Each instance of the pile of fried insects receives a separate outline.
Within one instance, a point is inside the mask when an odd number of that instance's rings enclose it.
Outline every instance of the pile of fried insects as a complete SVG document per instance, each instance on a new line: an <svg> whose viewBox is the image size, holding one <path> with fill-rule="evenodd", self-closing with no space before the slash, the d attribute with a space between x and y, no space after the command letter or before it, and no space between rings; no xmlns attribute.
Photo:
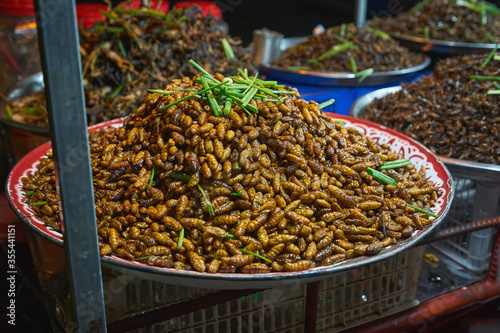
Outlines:
<svg viewBox="0 0 500 333"><path fill-rule="evenodd" d="M379 145L368 137L323 113L321 109L332 102L318 103L301 99L296 89L249 76L245 69L233 76L212 75L194 61L189 62L202 73L194 77L174 80L162 90L152 90L137 110L125 119L122 126L89 133L100 255L112 255L156 266L213 273L222 272L260 273L304 270L318 266L331 265L357 256L377 254L385 247L412 235L416 230L425 228L438 216L429 212L442 191L426 178L425 169L416 170L415 166L385 145ZM60 221L53 160L50 152L40 162L35 173L23 179L26 201L47 225L59 231Z"/></svg>

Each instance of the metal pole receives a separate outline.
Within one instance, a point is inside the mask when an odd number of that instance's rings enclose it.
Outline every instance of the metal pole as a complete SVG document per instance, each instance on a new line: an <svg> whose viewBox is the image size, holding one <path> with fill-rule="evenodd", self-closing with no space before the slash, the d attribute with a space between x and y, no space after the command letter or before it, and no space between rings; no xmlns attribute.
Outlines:
<svg viewBox="0 0 500 333"><path fill-rule="evenodd" d="M35 4L39 41L52 142L59 191L61 198L61 212L63 216L63 230L66 265L73 305L75 322L67 323L65 330L80 332L106 332L106 324L101 272L91 172L84 97L75 4L75 0L66 1L36 0Z"/></svg>
<svg viewBox="0 0 500 333"><path fill-rule="evenodd" d="M355 7L355 23L356 27L361 27L365 25L367 14L367 0L356 0Z"/></svg>

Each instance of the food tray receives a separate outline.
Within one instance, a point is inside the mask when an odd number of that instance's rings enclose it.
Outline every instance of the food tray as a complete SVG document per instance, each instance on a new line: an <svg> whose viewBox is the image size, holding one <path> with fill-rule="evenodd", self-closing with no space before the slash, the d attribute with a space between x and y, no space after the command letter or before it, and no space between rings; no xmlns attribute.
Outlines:
<svg viewBox="0 0 500 333"><path fill-rule="evenodd" d="M17 83L11 91L6 96L8 101L12 101L19 100L24 97L44 90L43 72L39 72L28 77ZM1 122L11 127L19 128L19 129L27 131L31 133L48 137L50 132L49 127L26 124L11 120L5 118L5 101L1 100L0 103L0 122Z"/></svg>
<svg viewBox="0 0 500 333"><path fill-rule="evenodd" d="M399 41L401 45L405 46L413 50L429 53L444 55L474 54L487 53L491 52L495 48L496 44L492 43L481 43L459 42L454 42L431 39L427 39L398 34L390 34L391 37Z"/></svg>
<svg viewBox="0 0 500 333"><path fill-rule="evenodd" d="M411 308L419 303L416 297L426 246L417 246L401 252L387 259L374 263L330 275L319 283L316 332L339 332ZM307 285L289 280L274 288L237 298L152 324L131 331L132 333L167 332L171 333L226 332L253 332L257 333L294 332L306 332L305 314L307 291ZM216 289L177 286L172 284L148 280L118 272L111 267L103 267L102 271L106 316L108 324L123 320L133 320L134 316L215 293ZM64 260L53 260L53 258L64 258L64 249L39 235L30 228L28 233L32 239L33 255L40 281L45 295L49 295L48 312L57 322L58 330L72 322L69 289Z"/></svg>
<svg viewBox="0 0 500 333"><path fill-rule="evenodd" d="M397 83L402 81L418 72L423 70L430 65L431 59L427 56L423 63L416 66L404 69L384 72L375 72L360 83L353 72L331 72L309 71L302 70L294 71L288 70L265 63L259 64L259 72L269 78L288 83L319 86L343 86L356 87L373 86ZM285 38L281 44L290 47L304 40L300 38L291 39Z"/></svg>
<svg viewBox="0 0 500 333"><path fill-rule="evenodd" d="M305 271L259 274L221 273L213 274L194 271L183 271L170 268L157 267L134 261L130 261L113 256L102 257L102 263L106 266L112 266L117 270L134 274L146 279L168 282L175 285L194 286L205 288L230 289L247 289L249 284L256 288L268 288L281 285L284 281L295 280L302 283L320 280L328 275L386 259L400 252L413 246L432 231L443 219L447 213L454 194L451 177L447 169L430 150L413 140L394 131L384 128L373 123L345 116L335 115L334 118L344 121L347 126L352 126L376 141L390 145L394 151L402 153L405 158L409 158L418 169L424 166L430 179L443 190L443 194L437 201L432 211L439 216L431 226L422 230L415 231L412 237L385 248L377 255L350 259L331 266L316 267ZM51 147L48 142L36 149L22 159L13 169L7 180L7 196L12 207L27 226L43 237L57 244L62 245L62 235L45 225L42 220L35 216L32 208L23 202L22 178L34 171L38 162ZM95 125L88 129L93 130L110 126L119 126L124 119L117 119L108 122Z"/></svg>
<svg viewBox="0 0 500 333"><path fill-rule="evenodd" d="M436 230L441 230L471 222L500 215L500 166L462 160L445 157L438 157L451 172L455 188L455 196L449 212L443 222ZM489 228L436 242L432 246L462 265L465 269L481 274L488 269L491 252L496 236L496 228ZM403 88L399 86L376 90L361 97L351 106L350 115L359 118L363 118L362 112L371 102L386 95L398 91Z"/></svg>

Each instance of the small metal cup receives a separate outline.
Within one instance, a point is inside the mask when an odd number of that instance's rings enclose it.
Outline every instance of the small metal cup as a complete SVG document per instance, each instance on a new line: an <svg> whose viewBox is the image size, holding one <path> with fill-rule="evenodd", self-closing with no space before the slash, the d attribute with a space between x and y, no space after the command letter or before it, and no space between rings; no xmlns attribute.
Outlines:
<svg viewBox="0 0 500 333"><path fill-rule="evenodd" d="M281 48L280 48L284 35L278 32L269 30L264 28L259 30L254 30L253 35L253 59L256 64L268 64L277 59L278 59L281 53Z"/></svg>

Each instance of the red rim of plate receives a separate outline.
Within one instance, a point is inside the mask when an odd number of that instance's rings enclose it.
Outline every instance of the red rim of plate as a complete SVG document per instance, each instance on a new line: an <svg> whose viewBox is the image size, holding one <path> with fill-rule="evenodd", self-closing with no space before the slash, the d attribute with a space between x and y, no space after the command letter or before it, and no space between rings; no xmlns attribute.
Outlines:
<svg viewBox="0 0 500 333"><path fill-rule="evenodd" d="M443 193L431 211L441 217L434 220L433 224L423 230L416 231L413 236L394 245L384 248L379 254L372 256L363 256L346 260L331 266L321 266L298 272L275 272L263 274L221 273L214 274L202 272L177 270L173 268L158 267L113 256L105 256L101 258L102 262L123 270L129 269L146 273L165 275L181 278L211 280L241 283L251 281L255 282L260 281L282 280L302 278L307 279L314 278L318 280L318 276L343 271L385 259L411 247L432 231L444 218L448 211L454 195L451 175L443 163L439 161L438 157L420 143L408 137L393 130L369 121L348 116L333 114L328 114L331 118L343 121L347 126L354 127L380 144L385 143L390 144L393 151L398 152L403 152L405 158L409 158L417 167L424 166L428 176L442 189ZM62 234L44 225L43 221L36 216L32 208L23 202L22 178L35 171L38 162L51 147L50 142L42 145L25 156L14 166L7 180L7 197L11 206L16 213L29 228L37 234L61 246L63 245ZM89 130L96 130L111 126L118 127L123 123L123 118L106 122L89 127Z"/></svg>

